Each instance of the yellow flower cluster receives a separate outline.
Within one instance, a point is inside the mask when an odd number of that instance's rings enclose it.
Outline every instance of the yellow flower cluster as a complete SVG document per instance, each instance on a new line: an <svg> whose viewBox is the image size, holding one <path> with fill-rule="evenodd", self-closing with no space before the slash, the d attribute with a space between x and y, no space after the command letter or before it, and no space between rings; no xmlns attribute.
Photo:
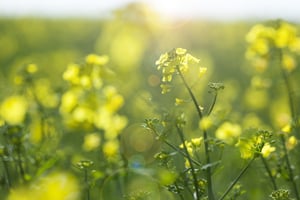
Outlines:
<svg viewBox="0 0 300 200"><path fill-rule="evenodd" d="M203 142L203 137L199 137L197 138L193 138L189 141L184 141L186 142L183 144L181 144L178 146L182 149L184 149L184 144L186 144L185 145L187 149L187 151L191 157L193 157L195 152L201 147L201 143ZM185 167L187 168L191 167L190 166L188 159L185 159Z"/></svg>
<svg viewBox="0 0 300 200"><path fill-rule="evenodd" d="M241 154L241 158L244 159L249 159L255 157L253 156L261 155L265 158L269 157L271 153L275 151L277 149L276 148L266 141L266 137L262 134L260 135L256 135L249 139L240 138L238 143L235 145L240 148L239 149Z"/></svg>
<svg viewBox="0 0 300 200"><path fill-rule="evenodd" d="M172 81L173 77L173 74L177 73L179 69L180 73L185 73L188 69L189 65L191 62L195 63L199 63L200 60L189 54L186 49L180 48L176 48L174 49L161 55L160 58L156 61L157 69L162 71L162 82L161 86L163 95L171 90L171 86L168 84ZM202 75L206 72L206 68L200 68L200 74Z"/></svg>
<svg viewBox="0 0 300 200"><path fill-rule="evenodd" d="M99 133L92 133L85 136L83 146L82 146L85 151L90 151L96 149L103 143L102 149L105 155L109 156L113 156L117 154L119 147L117 140L117 138L122 129L126 126L127 122L126 117L122 116L117 113L124 103L124 99L118 92L116 88L112 85L104 84L105 65L108 60L107 56L98 56L93 54L88 56L84 65L71 64L63 74L63 79L70 83L70 87L63 93L61 100L60 111L66 123L70 127L81 128L86 130L90 130L94 127L104 132L103 141L101 141Z"/></svg>
<svg viewBox="0 0 300 200"><path fill-rule="evenodd" d="M249 44L246 54L247 58L253 61L253 64L256 69L261 72L265 70L267 67L268 62L270 58L270 50L275 48L282 50L283 56L282 54L281 63L282 67L288 72L291 72L296 66L296 61L293 55L294 53L300 54L300 37L297 37L297 32L296 27L292 25L285 22L279 22L277 27L265 26L261 24L255 25L246 36L246 40Z"/></svg>
<svg viewBox="0 0 300 200"><path fill-rule="evenodd" d="M70 64L67 68L67 69L63 74L63 79L67 81L73 85L80 86L86 89L90 89L94 88L98 89L102 87L102 80L104 71L104 67L107 63L108 61L108 57L106 56L98 56L94 54L93 54L86 56L86 61L85 66L81 66L76 64Z"/></svg>

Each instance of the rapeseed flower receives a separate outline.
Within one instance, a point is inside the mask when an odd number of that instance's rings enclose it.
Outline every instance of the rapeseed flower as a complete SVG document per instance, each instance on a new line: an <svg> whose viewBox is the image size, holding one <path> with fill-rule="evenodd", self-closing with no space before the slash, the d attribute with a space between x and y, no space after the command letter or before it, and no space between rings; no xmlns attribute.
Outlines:
<svg viewBox="0 0 300 200"><path fill-rule="evenodd" d="M0 115L4 121L5 120L8 123L13 125L20 124L24 121L29 106L27 100L22 96L14 95L16 96L12 96L8 97L1 103L0 108Z"/></svg>
<svg viewBox="0 0 300 200"><path fill-rule="evenodd" d="M99 134L97 133L92 133L85 135L84 140L84 142L82 146L85 151L91 151L97 149L100 145L101 139Z"/></svg>
<svg viewBox="0 0 300 200"><path fill-rule="evenodd" d="M265 158L269 157L270 154L276 150L276 148L272 146L268 143L264 144L264 145L261 151L262 156Z"/></svg>
<svg viewBox="0 0 300 200"><path fill-rule="evenodd" d="M187 50L182 48L176 48L174 49L161 55L159 59L156 62L157 69L162 71L162 75L163 75L161 80L162 82L161 86L162 90L162 94L169 92L171 88L169 84L173 79L173 75L179 72L183 73L187 72L190 64L193 63L199 63L200 60L187 53ZM201 74L205 73L205 70L202 69Z"/></svg>
<svg viewBox="0 0 300 200"><path fill-rule="evenodd" d="M35 181L27 187L23 186L18 187L11 190L7 200L42 200L40 199L47 200L78 200L80 196L79 193L79 186L76 179L68 173L62 172L54 172L39 179Z"/></svg>
<svg viewBox="0 0 300 200"><path fill-rule="evenodd" d="M221 140L224 140L226 143L231 144L241 135L242 131L242 130L239 124L235 124L230 122L224 122L216 131L216 137Z"/></svg>

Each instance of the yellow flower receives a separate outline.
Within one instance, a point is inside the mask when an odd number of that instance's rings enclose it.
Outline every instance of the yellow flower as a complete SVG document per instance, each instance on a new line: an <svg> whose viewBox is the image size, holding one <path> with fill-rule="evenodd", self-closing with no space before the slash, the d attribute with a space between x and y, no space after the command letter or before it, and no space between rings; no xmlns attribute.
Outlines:
<svg viewBox="0 0 300 200"><path fill-rule="evenodd" d="M70 90L66 92L62 95L60 110L61 113L68 113L72 111L74 109L78 102L78 96L77 92L73 90Z"/></svg>
<svg viewBox="0 0 300 200"><path fill-rule="evenodd" d="M296 28L293 26L287 23L282 22L277 30L275 40L275 45L279 48L283 48L289 46L289 44L294 40L292 39L296 38Z"/></svg>
<svg viewBox="0 0 300 200"><path fill-rule="evenodd" d="M178 106L184 103L184 100L179 98L175 98L175 105Z"/></svg>
<svg viewBox="0 0 300 200"><path fill-rule="evenodd" d="M254 154L252 148L252 143L250 141L243 139L239 139L238 143L235 146L239 147L240 152L242 160L243 159L248 159L252 158Z"/></svg>
<svg viewBox="0 0 300 200"><path fill-rule="evenodd" d="M75 108L72 114L74 120L78 122L88 122L92 123L94 118L94 114L93 110L90 109L86 107L82 106L79 106Z"/></svg>
<svg viewBox="0 0 300 200"><path fill-rule="evenodd" d="M242 131L241 127L237 124L232 123L228 122L224 122L216 131L216 137L219 139L223 140L227 143L232 144L237 137L240 136L240 135Z"/></svg>
<svg viewBox="0 0 300 200"><path fill-rule="evenodd" d="M33 64L29 64L26 68L26 71L31 74L33 74L37 72L38 70L37 65Z"/></svg>
<svg viewBox="0 0 300 200"><path fill-rule="evenodd" d="M206 116L204 116L199 122L199 127L204 130L208 130L213 124L213 123L210 117Z"/></svg>
<svg viewBox="0 0 300 200"><path fill-rule="evenodd" d="M48 175L37 180L30 185L30 187L23 187L21 186L12 190L9 195L7 200L41 200L39 199L48 200L79 200L79 186L75 178L68 173L60 172L56 172Z"/></svg>
<svg viewBox="0 0 300 200"><path fill-rule="evenodd" d="M200 147L202 140L203 142L203 137L198 137L200 138L192 138L191 141L192 144L197 147Z"/></svg>
<svg viewBox="0 0 300 200"><path fill-rule="evenodd" d="M63 79L67 81L69 81L74 84L78 84L79 82L79 77L80 69L78 65L74 64L70 64L70 66L69 64L66 70L63 74Z"/></svg>
<svg viewBox="0 0 300 200"><path fill-rule="evenodd" d="M119 144L117 140L111 140L106 142L105 142L103 146L103 151L104 153L108 158L116 156L118 152L119 148Z"/></svg>
<svg viewBox="0 0 300 200"><path fill-rule="evenodd" d="M99 147L101 139L99 135L100 134L95 133L91 133L86 135L85 134L84 141L83 146L82 146L85 151L90 151L94 150Z"/></svg>
<svg viewBox="0 0 300 200"><path fill-rule="evenodd" d="M266 143L263 147L261 151L262 156L265 158L269 157L270 154L276 150L276 148L272 146L268 143Z"/></svg>
<svg viewBox="0 0 300 200"><path fill-rule="evenodd" d="M84 75L80 77L79 80L80 84L83 88L90 89L92 86L92 82L89 76L85 75Z"/></svg>
<svg viewBox="0 0 300 200"><path fill-rule="evenodd" d="M26 100L23 96L10 96L3 101L0 107L0 115L4 121L5 120L7 123L12 124L19 124L23 122L25 118L28 108L28 104Z"/></svg>
<svg viewBox="0 0 300 200"><path fill-rule="evenodd" d="M206 67L200 67L199 70L199 77L203 77L204 75L205 73L206 75L207 69Z"/></svg>
<svg viewBox="0 0 300 200"><path fill-rule="evenodd" d="M286 148L289 150L291 150L295 148L298 143L298 141L296 137L294 136L290 136L292 137L289 137L286 143Z"/></svg>
<svg viewBox="0 0 300 200"><path fill-rule="evenodd" d="M162 54L155 64L157 65L157 69L162 71L162 80L163 84L161 84L162 91L162 95L170 91L170 87L167 83L171 82L173 77L174 72L179 72L183 73L187 71L190 63L198 63L199 59L196 58L189 54L188 54L186 49L178 48L176 48L166 53Z"/></svg>
<svg viewBox="0 0 300 200"><path fill-rule="evenodd" d="M89 64L101 65L105 65L108 61L109 60L108 56L104 55L103 56L99 56L95 54L91 54L87 56L86 59L86 63Z"/></svg>
<svg viewBox="0 0 300 200"><path fill-rule="evenodd" d="M282 58L282 65L283 69L284 69L288 72L289 72L293 71L296 67L296 62L294 58L290 55L286 54L284 54Z"/></svg>
<svg viewBox="0 0 300 200"><path fill-rule="evenodd" d="M287 124L280 130L285 133L290 133L292 129L291 125L289 124Z"/></svg>

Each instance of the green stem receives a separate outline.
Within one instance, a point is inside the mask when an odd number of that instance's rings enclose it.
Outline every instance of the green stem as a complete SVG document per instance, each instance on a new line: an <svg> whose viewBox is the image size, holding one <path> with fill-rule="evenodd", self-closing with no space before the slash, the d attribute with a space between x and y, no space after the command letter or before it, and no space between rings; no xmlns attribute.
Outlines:
<svg viewBox="0 0 300 200"><path fill-rule="evenodd" d="M208 117L211 113L215 105L217 99L218 93L216 90L215 93L212 104L211 105L207 114Z"/></svg>
<svg viewBox="0 0 300 200"><path fill-rule="evenodd" d="M177 67L177 70L188 92L191 97L198 114L200 121L203 117L203 115L199 105L196 98L193 93L191 89L187 83L183 75L180 70L179 66L175 66ZM214 200L213 190L212 187L211 169L209 166L206 170L207 187L208 193L208 200ZM203 130L204 145L205 151L206 160L206 164L208 164L210 163L209 146L208 136L206 130Z"/></svg>
<svg viewBox="0 0 300 200"><path fill-rule="evenodd" d="M7 163L2 156L2 160L5 172L6 180L7 188L10 189L11 185L10 176L8 168Z"/></svg>
<svg viewBox="0 0 300 200"><path fill-rule="evenodd" d="M84 171L84 176L86 191L86 196L87 200L90 200L90 188L88 180L88 171L86 168Z"/></svg>
<svg viewBox="0 0 300 200"><path fill-rule="evenodd" d="M276 190L278 189L276 182L273 175L272 174L271 170L267 162L263 156L262 155L260 156L266 170L268 174L268 176L269 176L273 186L273 189Z"/></svg>
<svg viewBox="0 0 300 200"><path fill-rule="evenodd" d="M293 189L297 200L300 200L300 198L296 182L295 183L294 175L290 161L288 154L288 152L285 144L286 142L283 134L280 135L280 136L284 152L284 157L286 162L289 175L289 178L292 184Z"/></svg>
<svg viewBox="0 0 300 200"><path fill-rule="evenodd" d="M186 153L182 151L177 147L171 143L166 139L165 138L160 136L157 132L155 128L152 125L150 128L156 136L160 139L166 144L174 150L182 155L187 158L187 154ZM202 164L196 160L192 158L190 159L194 162L193 163L199 166L202 166Z"/></svg>
<svg viewBox="0 0 300 200"><path fill-rule="evenodd" d="M229 186L222 196L219 199L219 200L223 200L231 190L234 186L244 174L250 166L255 159L257 157L253 157L243 169L240 173Z"/></svg>
<svg viewBox="0 0 300 200"><path fill-rule="evenodd" d="M184 199L183 195L182 195L177 183L175 182L174 184L176 188L178 194L181 200L185 200Z"/></svg>
<svg viewBox="0 0 300 200"><path fill-rule="evenodd" d="M182 131L178 125L176 124L177 131L179 135L181 140L186 154L187 154L187 158L190 166L191 167L191 171L193 179L195 189L196 193L196 199L199 200L200 200L199 188L197 176L195 170L193 163L191 159L191 156L189 155L187 147L185 143L184 135Z"/></svg>
<svg viewBox="0 0 300 200"><path fill-rule="evenodd" d="M175 146L166 140L164 140L165 143L177 152L181 154L185 157L188 158L188 155L184 152L179 149ZM190 158L192 162L198 166L201 166L201 163L200 163L194 159L192 158Z"/></svg>
<svg viewBox="0 0 300 200"><path fill-rule="evenodd" d="M24 182L25 180L25 171L22 164L21 153L21 152L19 148L21 147L18 147L17 152L17 162L20 172L21 177Z"/></svg>
<svg viewBox="0 0 300 200"><path fill-rule="evenodd" d="M281 65L282 61L282 50L280 50L279 53L279 62L281 73L283 77L287 91L288 95L290 110L293 122L297 121L296 120L296 113L294 101L293 96L293 88L290 79L288 77L287 73L283 68Z"/></svg>

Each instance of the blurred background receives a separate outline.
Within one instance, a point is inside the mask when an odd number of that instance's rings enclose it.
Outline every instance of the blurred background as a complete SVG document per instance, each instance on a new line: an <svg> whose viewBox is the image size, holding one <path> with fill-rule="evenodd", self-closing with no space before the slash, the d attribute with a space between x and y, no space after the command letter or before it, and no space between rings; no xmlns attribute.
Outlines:
<svg viewBox="0 0 300 200"><path fill-rule="evenodd" d="M246 34L254 24L268 22L279 19L288 21L298 26L300 19L299 0L269 1L212 0L208 1L196 0L159 0L146 0L142 1L116 0L107 1L101 0L54 0L50 1L28 0L0 0L0 100L15 93L15 74L25 65L34 63L42 70L38 71L57 92L61 91L63 83L62 74L68 64L73 63L82 63L86 55L92 53L109 56L109 67L115 72L116 76L113 81L118 90L124 97L125 103L120 112L128 118L128 126L124 131L123 143L128 159L138 159L140 164L147 165L153 163L153 155L157 152L159 145L155 142L155 138L143 130L140 126L144 119L158 117L166 110L171 110L174 105L174 97L187 98L185 88L179 88L169 95L161 96L160 83L160 75L155 66L155 62L161 54L176 47L186 48L194 56L201 59L201 66L208 68L207 75L198 82L191 77L193 88L203 106L210 104L212 97L208 92L207 82L224 82L226 90L222 91L216 109L218 116L223 119L229 119L245 126L260 125L267 127L279 127L278 122L288 111L287 100L282 93L284 89L282 81L276 82L274 77L280 76L276 70L261 77L273 86L265 90L259 90L253 89L255 71L245 59L245 53L247 46L245 39ZM193 106L189 102L186 107L178 108L185 110L191 123L188 126L192 136L196 134L197 122ZM225 163L222 180L229 182L239 170L233 172L230 167L231 163ZM255 188L249 192L251 199L260 199L260 195L266 192ZM264 187L265 182L252 179L246 179L245 187L257 184ZM139 177L131 184L132 188L144 182ZM298 67L293 73L294 78L300 76ZM255 176L256 172L252 170L248 177ZM231 158L230 154L224 156L224 160ZM242 167L244 163L240 162L236 168ZM220 186L220 191L226 189ZM232 152L236 156L238 152Z"/></svg>

